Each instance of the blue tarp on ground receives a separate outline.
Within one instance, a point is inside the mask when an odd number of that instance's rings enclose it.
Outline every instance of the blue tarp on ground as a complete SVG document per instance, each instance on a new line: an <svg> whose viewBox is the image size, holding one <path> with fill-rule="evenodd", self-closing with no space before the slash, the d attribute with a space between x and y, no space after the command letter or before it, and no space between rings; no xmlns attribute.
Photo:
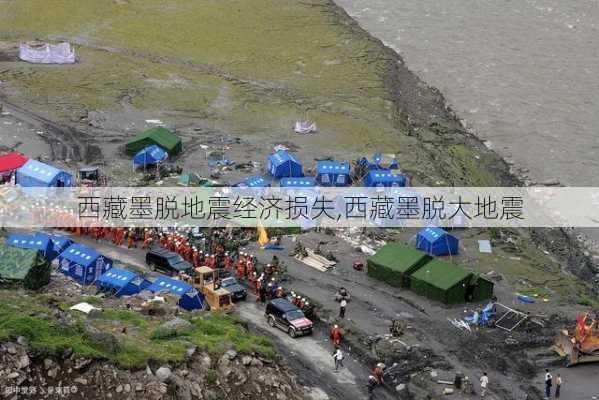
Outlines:
<svg viewBox="0 0 599 400"><path fill-rule="evenodd" d="M406 184L406 180L404 176L400 174L390 170L373 170L369 171L364 180L364 186L369 187L404 187Z"/></svg>
<svg viewBox="0 0 599 400"><path fill-rule="evenodd" d="M348 186L350 175L350 165L348 162L328 161L318 161L316 165L316 181L322 186L334 186L343 187Z"/></svg>
<svg viewBox="0 0 599 400"><path fill-rule="evenodd" d="M270 187L270 183L264 178L260 176L250 176L238 182L233 185L234 187L247 188L257 188Z"/></svg>
<svg viewBox="0 0 599 400"><path fill-rule="evenodd" d="M303 172L301 163L286 151L280 150L270 155L267 160L267 170L274 178L278 179L286 177L303 177Z"/></svg>
<svg viewBox="0 0 599 400"><path fill-rule="evenodd" d="M152 145L144 148L137 153L135 155L133 159L134 166L137 167L156 164L163 161L167 159L168 153L159 146L157 145Z"/></svg>
<svg viewBox="0 0 599 400"><path fill-rule="evenodd" d="M36 160L31 159L16 171L16 183L22 187L68 187L72 186L72 175L69 173L52 166L43 163Z"/></svg>
<svg viewBox="0 0 599 400"><path fill-rule="evenodd" d="M310 177L299 177L295 178L282 178L280 181L280 187L291 188L313 188L316 186L316 182L314 178Z"/></svg>
<svg viewBox="0 0 599 400"><path fill-rule="evenodd" d="M58 251L54 247L54 245L50 238L39 235L17 234L13 234L6 239L5 244L15 247L27 249L31 249L40 250L46 259L51 262L58 255Z"/></svg>
<svg viewBox="0 0 599 400"><path fill-rule="evenodd" d="M178 302L179 306L189 311L196 309L203 309L203 296L190 285L184 282L164 276L160 276L146 289L154 293L157 293L165 291L179 298Z"/></svg>
<svg viewBox="0 0 599 400"><path fill-rule="evenodd" d="M416 248L434 256L453 255L458 254L459 240L455 237L449 234L444 230L438 227L430 226L419 231L416 238Z"/></svg>
<svg viewBox="0 0 599 400"><path fill-rule="evenodd" d="M59 265L59 271L71 277L82 284L87 285L92 283L104 273L111 268L113 264L112 260L104 256L95 250L77 243L73 243L58 255Z"/></svg>
<svg viewBox="0 0 599 400"><path fill-rule="evenodd" d="M148 288L151 284L150 282L144 279L135 273L117 268L112 268L100 276L96 281L96 285L99 289L112 292L116 296L118 297L126 295L134 295Z"/></svg>

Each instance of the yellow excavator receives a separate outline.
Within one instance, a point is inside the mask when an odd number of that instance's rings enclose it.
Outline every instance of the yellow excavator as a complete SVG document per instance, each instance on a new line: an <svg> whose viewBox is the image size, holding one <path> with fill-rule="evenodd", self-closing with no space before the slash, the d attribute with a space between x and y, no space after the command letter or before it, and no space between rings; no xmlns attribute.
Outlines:
<svg viewBox="0 0 599 400"><path fill-rule="evenodd" d="M571 366L582 363L599 362L599 319L591 319L588 313L577 316L577 325L573 332L566 330L562 330L556 338L553 348L560 356L567 358L568 366Z"/></svg>
<svg viewBox="0 0 599 400"><path fill-rule="evenodd" d="M233 305L230 292L223 288L219 287L218 282L218 275L217 271L205 266L194 268L194 276L182 275L182 280L190 284L202 293L211 310L218 312L223 312L227 313L233 311Z"/></svg>

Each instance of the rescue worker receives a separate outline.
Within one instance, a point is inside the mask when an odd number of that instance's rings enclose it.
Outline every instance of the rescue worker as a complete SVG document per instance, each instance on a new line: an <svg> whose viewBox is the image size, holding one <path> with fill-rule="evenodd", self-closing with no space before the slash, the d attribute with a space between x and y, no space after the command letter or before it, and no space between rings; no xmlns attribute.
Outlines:
<svg viewBox="0 0 599 400"><path fill-rule="evenodd" d="M306 299L305 298L301 298L301 301L300 299L298 307L303 310L305 306L306 302Z"/></svg>
<svg viewBox="0 0 599 400"><path fill-rule="evenodd" d="M246 271L248 278L252 277L254 273L254 263L251 261L247 261L246 266ZM251 282L251 279L250 280Z"/></svg>
<svg viewBox="0 0 599 400"><path fill-rule="evenodd" d="M283 287L279 286L278 286L275 292L275 297L278 298L283 298L284 296L284 291Z"/></svg>
<svg viewBox="0 0 599 400"><path fill-rule="evenodd" d="M259 294L260 302L265 304L267 292L267 288L263 279L261 277L259 280L260 284L259 289Z"/></svg>
<svg viewBox="0 0 599 400"><path fill-rule="evenodd" d="M231 257L230 257L228 252L225 252L223 259L224 269L227 271L229 271L231 267Z"/></svg>
<svg viewBox="0 0 599 400"><path fill-rule="evenodd" d="M342 338L343 338L341 330L338 325L334 325L334 326L330 333L330 338L332 342L335 347L339 347L341 344Z"/></svg>
<svg viewBox="0 0 599 400"><path fill-rule="evenodd" d="M152 241L152 232L147 229L145 229L144 234L144 239L142 248L144 249L148 249L151 247Z"/></svg>
<svg viewBox="0 0 599 400"><path fill-rule="evenodd" d="M291 302L293 305L297 305L298 301L297 303L297 296L294 294L292 294L291 298Z"/></svg>
<svg viewBox="0 0 599 400"><path fill-rule="evenodd" d="M128 249L132 248L133 247L137 248L136 239L135 233L133 229L130 229L127 236L128 246L127 244Z"/></svg>
<svg viewBox="0 0 599 400"><path fill-rule="evenodd" d="M244 278L245 270L245 266L246 264L243 258L239 258L237 264L237 277L240 281L241 280Z"/></svg>
<svg viewBox="0 0 599 400"><path fill-rule="evenodd" d="M194 268L197 268L201 266L200 263L200 256L198 251L195 246L192 249L192 264Z"/></svg>
<svg viewBox="0 0 599 400"><path fill-rule="evenodd" d="M385 365L382 363L378 363L374 369L372 374L374 377L376 381L377 385L384 383L384 371Z"/></svg>

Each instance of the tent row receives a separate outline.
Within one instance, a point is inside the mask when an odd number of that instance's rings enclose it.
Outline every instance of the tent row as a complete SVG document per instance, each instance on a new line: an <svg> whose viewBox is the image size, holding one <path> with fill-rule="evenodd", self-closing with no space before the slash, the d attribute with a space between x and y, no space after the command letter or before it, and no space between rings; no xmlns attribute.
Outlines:
<svg viewBox="0 0 599 400"><path fill-rule="evenodd" d="M39 232L34 234L14 234L9 236L0 248L0 280L20 280L26 282L26 287L36 289L48 283L50 272L50 265L54 260L58 266L58 271L72 278L81 284L86 285L95 284L99 290L109 293L118 297L123 296L134 295L145 290L155 293L167 292L179 298L178 303L185 310L203 309L203 296L190 285L184 282L164 276L159 276L155 281L151 282L137 274L123 269L113 267L113 261L94 249L72 241L64 236L54 235ZM43 270L44 265L48 267L47 278L39 279L40 273L35 271Z"/></svg>
<svg viewBox="0 0 599 400"><path fill-rule="evenodd" d="M321 160L317 161L316 166L315 177L304 177L303 167L300 161L287 151L279 150L267 157L266 171L271 178L280 180L280 187L313 187L317 186L330 187L346 187L350 185L351 168L348 161ZM395 159L388 168L382 168L380 163L374 164L376 168L367 168L367 173L362 182L363 186L370 187L406 187L406 179L399 171L399 165ZM233 186L246 187L270 187L270 182L259 176L252 176L238 182ZM371 165L364 157L366 166ZM249 182L257 182L251 186Z"/></svg>
<svg viewBox="0 0 599 400"><path fill-rule="evenodd" d="M369 276L397 287L409 288L419 295L447 304L456 304L471 301L475 302L490 299L493 295L493 283L459 265L445 262L419 250L408 247L398 243L388 243L377 251L375 255L367 259L367 268Z"/></svg>

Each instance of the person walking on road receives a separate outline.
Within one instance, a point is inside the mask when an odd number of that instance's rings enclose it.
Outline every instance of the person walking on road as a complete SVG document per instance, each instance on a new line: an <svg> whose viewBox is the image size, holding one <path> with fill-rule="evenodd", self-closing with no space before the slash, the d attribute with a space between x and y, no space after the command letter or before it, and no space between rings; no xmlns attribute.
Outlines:
<svg viewBox="0 0 599 400"><path fill-rule="evenodd" d="M347 302L345 299L342 299L340 303L339 316L339 318L344 319L346 310Z"/></svg>
<svg viewBox="0 0 599 400"><path fill-rule="evenodd" d="M486 397L487 389L489 381L488 377L487 372L484 372L480 379L481 397L482 398Z"/></svg>
<svg viewBox="0 0 599 400"><path fill-rule="evenodd" d="M562 382L562 379L560 374L557 374L556 381L555 396L556 400L560 398L560 394Z"/></svg>
<svg viewBox="0 0 599 400"><path fill-rule="evenodd" d="M342 368L343 366L342 362L343 358L343 354L340 348L338 346L333 353L334 362L335 366L335 372L337 372L341 366Z"/></svg>
<svg viewBox="0 0 599 400"><path fill-rule="evenodd" d="M551 390L553 377L552 376L548 369L546 369L545 372L546 372L545 377L545 397L546 399L550 399L551 395Z"/></svg>

